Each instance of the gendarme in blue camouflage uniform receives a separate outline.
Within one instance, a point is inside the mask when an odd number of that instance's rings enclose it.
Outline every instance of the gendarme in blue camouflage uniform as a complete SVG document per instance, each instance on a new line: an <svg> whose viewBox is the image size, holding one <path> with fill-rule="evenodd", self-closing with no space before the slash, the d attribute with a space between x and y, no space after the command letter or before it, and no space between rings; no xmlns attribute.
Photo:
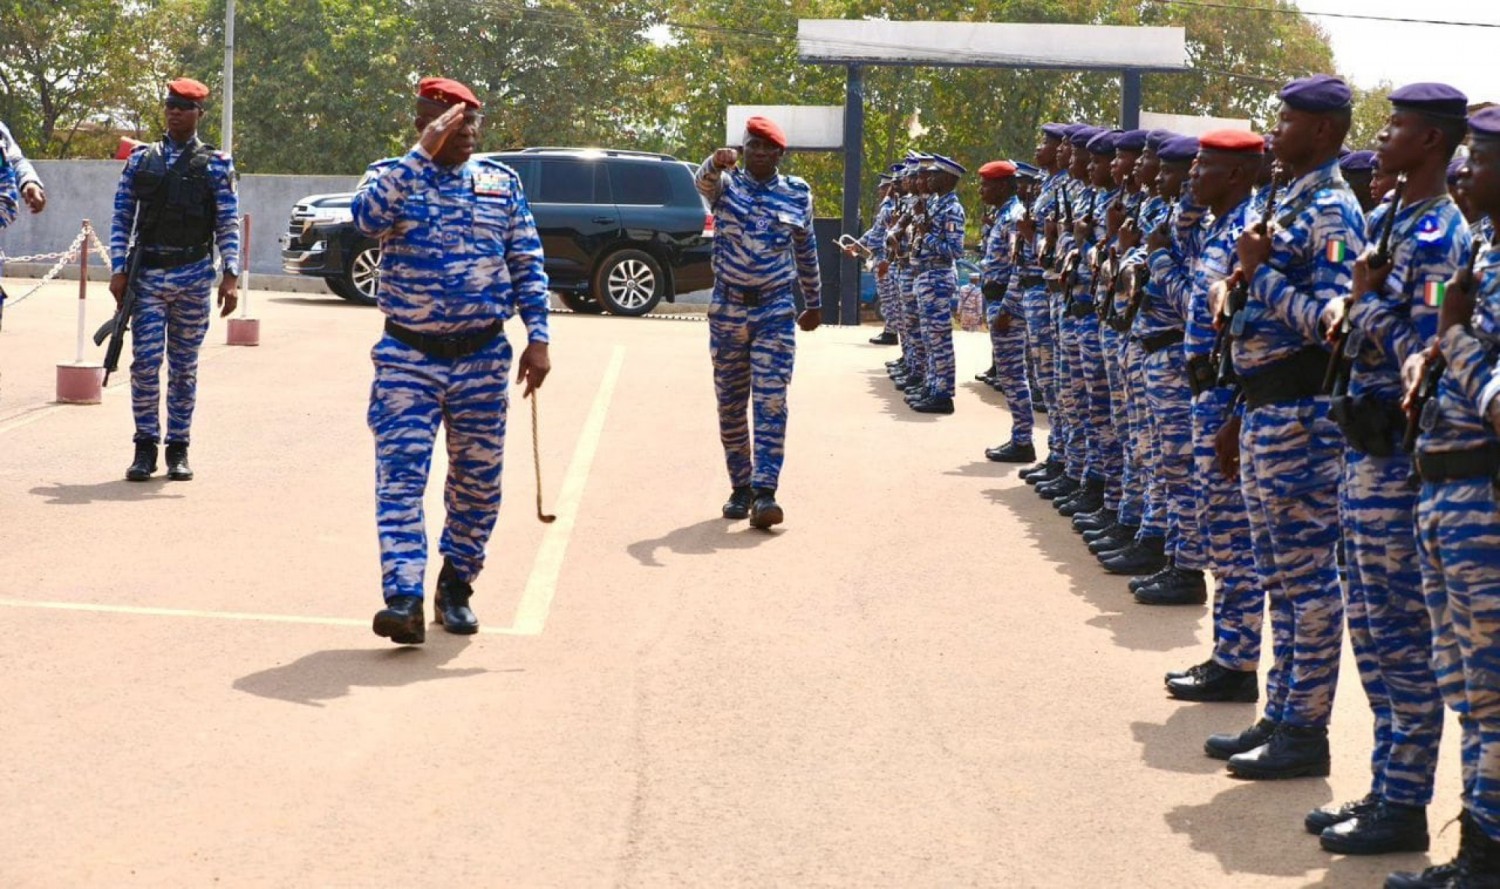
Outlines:
<svg viewBox="0 0 1500 889"><path fill-rule="evenodd" d="M239 213L232 159L198 139L196 130L209 89L190 78L169 82L165 105L167 134L158 142L137 147L128 157L115 196L110 245L112 272L110 288L118 301L125 290L132 232L141 254L130 323L132 345L131 388L135 427L135 459L125 475L129 481L146 481L156 470L157 444L165 438L169 479L188 480L194 477L186 458L197 395L197 359L209 325L210 301L216 272L213 254L216 246L224 270L217 299L225 316L235 308L239 262ZM160 425L160 369L164 355L168 365L166 431Z"/></svg>
<svg viewBox="0 0 1500 889"><path fill-rule="evenodd" d="M1010 439L1000 446L986 450L986 458L998 462L1030 463L1037 459L1032 440L1033 425L1032 394L1026 363L1027 330L1024 306L1024 287L1011 288L1021 240L1017 226L1028 210L1016 194L1018 166L1010 160L988 162L980 167L981 198L996 210L992 223L982 235L981 279L992 350L993 379L1005 398L1011 415Z"/></svg>
<svg viewBox="0 0 1500 889"><path fill-rule="evenodd" d="M445 489L446 518L439 548L445 560L437 580L436 615L450 633L476 633L479 624L468 604L499 509L512 351L502 325L519 314L528 344L519 361L517 377L528 396L550 370L547 289L541 242L518 176L496 160L471 157L478 138L480 102L466 86L450 80L427 77L419 86L416 121L422 140L406 155L372 163L351 205L355 226L383 244L377 304L386 318L385 333L372 350L374 374L367 420L377 445L376 511L386 608L375 616L374 632L404 645L424 641L423 582L427 554L423 499L437 428L445 425L449 468Z"/></svg>
<svg viewBox="0 0 1500 889"><path fill-rule="evenodd" d="M810 188L801 178L779 174L776 167L788 143L780 127L764 117L750 117L743 142L743 167L736 167L742 156L732 148L720 148L699 167L695 183L710 205L716 222L712 264L716 277L709 316L710 338L721 438L733 492L721 511L726 518L749 518L754 527L765 529L783 521L783 510L775 499L784 452L788 388L793 371L796 325L809 332L821 323L821 289ZM799 317L793 288L801 292L805 308ZM752 442L746 407L754 408L754 437Z"/></svg>

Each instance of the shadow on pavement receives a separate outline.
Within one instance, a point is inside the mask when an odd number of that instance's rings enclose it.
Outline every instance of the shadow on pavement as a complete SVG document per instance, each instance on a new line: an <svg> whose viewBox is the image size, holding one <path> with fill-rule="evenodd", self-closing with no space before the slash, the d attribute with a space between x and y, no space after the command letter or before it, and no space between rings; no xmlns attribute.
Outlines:
<svg viewBox="0 0 1500 889"><path fill-rule="evenodd" d="M173 484L163 475L144 482L131 482L121 479L91 484L73 484L55 483L30 489L31 494L47 498L46 505L86 505L97 502L131 502L158 499L179 499L184 495L177 493L167 493L164 489Z"/></svg>
<svg viewBox="0 0 1500 889"><path fill-rule="evenodd" d="M1150 768L1177 773L1209 775L1219 773L1225 774L1225 762L1208 757L1204 752L1203 745L1209 735L1222 732L1239 731L1253 724L1258 716L1258 704L1205 704L1185 702L1162 724L1140 721L1131 724L1132 735L1142 748L1142 762ZM1168 694L1163 687L1159 693L1166 698Z"/></svg>
<svg viewBox="0 0 1500 889"><path fill-rule="evenodd" d="M986 458L944 472L945 475L976 478L1000 478L1011 477L1034 464L1012 463L1004 463L991 461Z"/></svg>
<svg viewBox="0 0 1500 889"><path fill-rule="evenodd" d="M895 389L890 381L883 373L872 371L866 374L870 390L879 398L883 411L897 420L905 422L928 423L941 419L944 415L919 413L911 409L906 403L902 392Z"/></svg>
<svg viewBox="0 0 1500 889"><path fill-rule="evenodd" d="M1205 611L1204 607L1150 607L1136 604L1129 590L1127 577L1110 575L1099 567L1080 536L1073 531L1067 519L1057 514L1050 502L1040 498L1031 486L1022 484L1010 487L988 489L983 492L991 501L1009 509L1046 559L1056 564L1058 571L1070 580L1070 590L1101 613L1085 623L1112 632L1116 643L1132 650L1174 651L1196 645L1197 623ZM1163 671L1188 664L1162 663Z"/></svg>
<svg viewBox="0 0 1500 889"><path fill-rule="evenodd" d="M262 697L318 707L325 702L345 696L356 686L388 688L441 679L459 678L490 672L480 667L446 669L442 667L466 648L471 637L451 635L434 626L429 626L426 644L420 646L376 647L314 652L292 662L245 676L232 683L234 689Z"/></svg>
<svg viewBox="0 0 1500 889"><path fill-rule="evenodd" d="M763 531L749 527L745 522L716 518L677 529L659 537L638 541L627 546L627 552L645 567L664 567L656 558L656 551L664 548L679 555L709 555L721 550L751 548L779 537L779 531Z"/></svg>

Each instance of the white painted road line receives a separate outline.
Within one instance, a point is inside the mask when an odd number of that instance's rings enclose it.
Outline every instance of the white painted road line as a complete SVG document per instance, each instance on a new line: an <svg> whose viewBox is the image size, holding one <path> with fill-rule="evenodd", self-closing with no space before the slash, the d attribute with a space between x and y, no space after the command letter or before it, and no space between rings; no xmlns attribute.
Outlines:
<svg viewBox="0 0 1500 889"><path fill-rule="evenodd" d="M562 565L591 468L603 431L608 410L621 369L625 350L624 346L616 345L582 429L553 510L559 517L546 530L516 612L510 632L520 635L538 635L543 631L555 593Z"/></svg>
<svg viewBox="0 0 1500 889"><path fill-rule="evenodd" d="M357 627L368 630L370 626L370 618L363 619L259 613L229 612L142 606L115 605L94 603L19 600L0 597L0 606L139 616L157 616L329 626ZM518 635L515 631L508 628L481 627L480 633L504 635Z"/></svg>

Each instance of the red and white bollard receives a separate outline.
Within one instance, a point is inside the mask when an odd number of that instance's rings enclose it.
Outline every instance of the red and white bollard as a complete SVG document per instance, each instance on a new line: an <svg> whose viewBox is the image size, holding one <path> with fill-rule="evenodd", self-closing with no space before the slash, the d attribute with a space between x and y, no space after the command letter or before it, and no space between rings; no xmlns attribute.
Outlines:
<svg viewBox="0 0 1500 889"><path fill-rule="evenodd" d="M85 236L80 243L79 293L78 304L75 361L57 365L56 399L59 403L76 404L99 404L102 400L103 365L86 362L84 356L86 338L86 303L88 279L88 259L91 246L87 240L88 220L83 220Z"/></svg>
<svg viewBox="0 0 1500 889"><path fill-rule="evenodd" d="M259 319L250 318L248 314L249 272L250 258L251 214L245 214L242 218L241 259L240 275L237 284L239 299L239 316L228 320L227 345L252 346L259 346L260 328Z"/></svg>

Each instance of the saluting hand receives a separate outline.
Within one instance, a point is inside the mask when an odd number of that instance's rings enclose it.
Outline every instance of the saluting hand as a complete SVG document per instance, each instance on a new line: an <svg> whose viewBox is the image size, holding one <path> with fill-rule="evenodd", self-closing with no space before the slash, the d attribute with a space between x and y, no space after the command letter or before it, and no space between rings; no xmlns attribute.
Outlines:
<svg viewBox="0 0 1500 889"><path fill-rule="evenodd" d="M461 103L450 107L435 119L429 122L420 135L419 146L430 157L434 157L439 153L449 137L464 126L464 115L467 106Z"/></svg>
<svg viewBox="0 0 1500 889"><path fill-rule="evenodd" d="M523 351L517 363L517 383L523 385L522 397L530 397L534 389L539 389L543 381L550 372L550 357L547 343L531 342Z"/></svg>

